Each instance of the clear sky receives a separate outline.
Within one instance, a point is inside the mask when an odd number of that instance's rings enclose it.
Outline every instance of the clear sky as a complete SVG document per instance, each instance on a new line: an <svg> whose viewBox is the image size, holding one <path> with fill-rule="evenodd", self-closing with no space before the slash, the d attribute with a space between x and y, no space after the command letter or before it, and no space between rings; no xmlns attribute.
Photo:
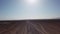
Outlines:
<svg viewBox="0 0 60 34"><path fill-rule="evenodd" d="M58 18L59 17L60 19L60 0L32 0L34 1L30 0L0 0L0 20L15 20L28 19L45 19Z"/></svg>

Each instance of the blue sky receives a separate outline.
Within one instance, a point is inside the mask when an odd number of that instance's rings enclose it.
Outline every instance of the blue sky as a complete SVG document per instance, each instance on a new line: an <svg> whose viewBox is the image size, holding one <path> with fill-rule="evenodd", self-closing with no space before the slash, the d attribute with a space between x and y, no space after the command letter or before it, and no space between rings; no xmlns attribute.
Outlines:
<svg viewBox="0 0 60 34"><path fill-rule="evenodd" d="M23 1L23 0L0 0L0 20L21 20L21 19L51 19L51 18L58 18L59 17L60 18L60 0L43 0L42 2L40 0L38 4L36 4L37 6L34 5L34 6L26 5ZM41 3L40 2L41 2Z"/></svg>

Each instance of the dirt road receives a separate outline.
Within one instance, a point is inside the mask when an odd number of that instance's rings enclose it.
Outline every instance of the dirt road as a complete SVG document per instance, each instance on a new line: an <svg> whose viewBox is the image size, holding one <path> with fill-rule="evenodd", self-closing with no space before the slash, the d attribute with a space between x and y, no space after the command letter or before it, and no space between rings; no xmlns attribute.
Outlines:
<svg viewBox="0 0 60 34"><path fill-rule="evenodd" d="M0 34L60 34L60 22L56 21L32 21L26 20L28 21L16 21L14 22L10 21L10 24L0 24ZM1 23L1 22L0 21L0 23ZM8 23L9 23L9 22L8 21Z"/></svg>

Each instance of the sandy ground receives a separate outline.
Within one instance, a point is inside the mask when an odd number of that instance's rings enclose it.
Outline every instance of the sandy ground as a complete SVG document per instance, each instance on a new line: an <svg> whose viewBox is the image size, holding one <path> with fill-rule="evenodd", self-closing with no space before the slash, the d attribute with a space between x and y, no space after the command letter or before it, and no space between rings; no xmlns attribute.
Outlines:
<svg viewBox="0 0 60 34"><path fill-rule="evenodd" d="M1 23L4 22L4 21L1 22L0 20L0 34L60 34L60 21L40 21L40 20L31 20L31 21L30 20L26 20L26 21L8 21L8 24L6 23L6 24L4 23L4 24L1 24ZM5 21L6 22L6 21Z"/></svg>

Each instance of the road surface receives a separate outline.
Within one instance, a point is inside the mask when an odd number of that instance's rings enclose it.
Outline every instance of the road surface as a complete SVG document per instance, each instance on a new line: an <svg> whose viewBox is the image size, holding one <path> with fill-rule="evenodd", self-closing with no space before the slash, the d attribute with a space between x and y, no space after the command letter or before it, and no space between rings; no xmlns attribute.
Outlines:
<svg viewBox="0 0 60 34"><path fill-rule="evenodd" d="M34 21L30 20L32 21L27 20L25 21L16 21L12 22L14 21L7 22L10 24L5 23L7 24L3 23L5 24L1 24L1 21L0 24L0 34L60 34L60 20L59 22L57 21L35 21L37 20Z"/></svg>

